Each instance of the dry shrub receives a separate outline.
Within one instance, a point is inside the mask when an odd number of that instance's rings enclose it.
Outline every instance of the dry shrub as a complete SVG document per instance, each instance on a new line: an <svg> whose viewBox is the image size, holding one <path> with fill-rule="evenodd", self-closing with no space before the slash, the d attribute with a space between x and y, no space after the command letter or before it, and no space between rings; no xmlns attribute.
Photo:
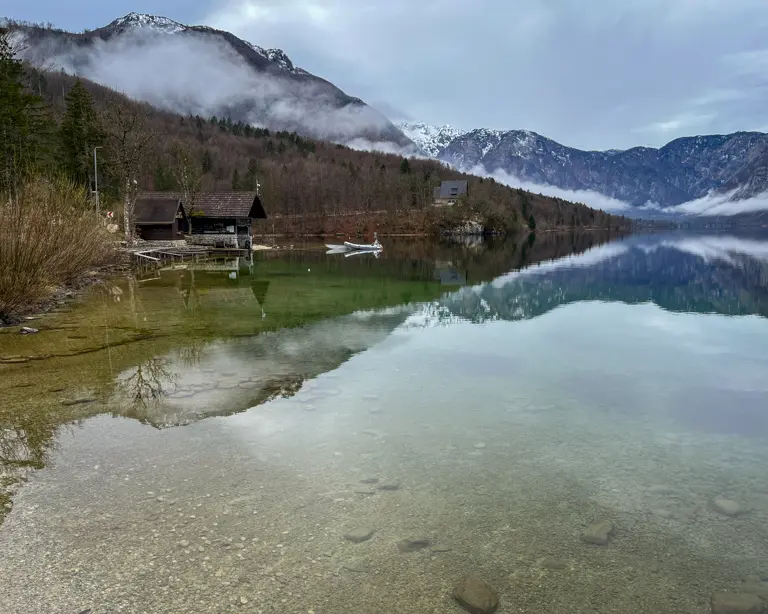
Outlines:
<svg viewBox="0 0 768 614"><path fill-rule="evenodd" d="M29 308L50 296L59 286L73 282L95 266L105 262L110 252L109 236L98 219L84 189L67 180L37 178L26 182L15 196L0 195L0 320Z"/></svg>

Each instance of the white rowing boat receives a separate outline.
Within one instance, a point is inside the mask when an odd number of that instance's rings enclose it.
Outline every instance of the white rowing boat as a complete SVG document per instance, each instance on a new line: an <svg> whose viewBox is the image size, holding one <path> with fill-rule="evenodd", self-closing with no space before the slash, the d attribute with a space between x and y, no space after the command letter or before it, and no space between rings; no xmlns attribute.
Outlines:
<svg viewBox="0 0 768 614"><path fill-rule="evenodd" d="M326 244L327 249L326 254L342 254L351 250L344 245L332 244Z"/></svg>
<svg viewBox="0 0 768 614"><path fill-rule="evenodd" d="M360 244L349 242L344 242L344 246L349 249L355 250L366 251L379 251L383 249L382 245L378 241L377 235L378 234L374 233L374 242L371 244Z"/></svg>

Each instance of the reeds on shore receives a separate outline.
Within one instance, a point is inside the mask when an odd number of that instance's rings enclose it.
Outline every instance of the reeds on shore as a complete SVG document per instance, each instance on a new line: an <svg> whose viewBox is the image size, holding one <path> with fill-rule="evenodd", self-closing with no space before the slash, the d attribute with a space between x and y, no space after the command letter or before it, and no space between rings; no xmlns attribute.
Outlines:
<svg viewBox="0 0 768 614"><path fill-rule="evenodd" d="M32 308L53 295L58 288L75 282L86 273L107 260L111 251L109 235L98 218L84 188L62 178L34 178L26 181L13 195L0 193L0 320L5 320Z"/></svg>

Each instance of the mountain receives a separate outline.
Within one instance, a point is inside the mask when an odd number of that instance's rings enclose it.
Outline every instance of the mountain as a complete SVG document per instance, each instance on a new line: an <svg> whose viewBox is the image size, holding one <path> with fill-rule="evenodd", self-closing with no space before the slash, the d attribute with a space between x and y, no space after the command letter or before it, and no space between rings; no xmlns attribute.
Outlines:
<svg viewBox="0 0 768 614"><path fill-rule="evenodd" d="M460 130L448 125L440 127L435 126L421 122L414 122L402 121L396 123L397 127L411 140L418 145L423 152L431 157L437 158L440 154L452 141L465 134L465 131Z"/></svg>
<svg viewBox="0 0 768 614"><path fill-rule="evenodd" d="M404 170L401 155L366 151L300 136L293 132L258 129L244 123L178 115L137 101L83 78L80 83L90 93L96 114L107 132L125 129L125 122L137 138L149 140L136 177L140 191L178 191L179 160L172 152L180 146L202 191L254 190L260 184L260 194L270 219L261 229L300 235L318 234L364 236L374 231L411 234L447 232L466 225L492 232L527 232L534 223L537 230L631 229L631 221L559 199L532 194L492 181L445 168L445 164L429 159L412 159ZM62 72L41 72L28 67L28 80L51 110L50 117L60 120L65 114L68 94L78 79ZM99 184L104 203L117 201L122 187L112 139L107 139L99 156ZM434 191L444 179L467 180L468 194L462 207L432 207Z"/></svg>
<svg viewBox="0 0 768 614"><path fill-rule="evenodd" d="M425 153L463 169L473 169L480 166L490 173L501 171L524 181L573 191L588 190L638 206L653 204L662 207L670 207L707 196L711 192L735 192L733 198L748 198L768 190L768 134L756 132L739 132L732 134L677 138L661 148L637 147L625 150L587 151L571 148L531 131L478 129L462 132L449 127L440 128L418 124L419 129L411 129L412 124L400 123L400 127ZM453 130L457 136L448 139Z"/></svg>
<svg viewBox="0 0 768 614"><path fill-rule="evenodd" d="M11 23L14 39L22 58L48 70L60 70L95 81L166 110L186 115L221 116L276 130L295 131L302 135L345 143L356 142L363 147L371 143L387 144L389 149L402 148L416 152L414 144L384 116L358 98L349 95L331 83L295 66L282 49L265 49L226 32L205 26L188 26L160 16L130 13L99 29L77 33L25 23Z"/></svg>
<svg viewBox="0 0 768 614"><path fill-rule="evenodd" d="M718 234L665 234L654 236L636 235L619 241L596 246L582 253L571 255L502 275L488 283L465 287L434 302L420 320L432 324L460 321L480 323L495 320L519 320L535 318L563 305L586 301L619 302L630 304L652 303L668 311L680 313L713 313L738 316L753 315L768 318L768 244L760 238Z"/></svg>

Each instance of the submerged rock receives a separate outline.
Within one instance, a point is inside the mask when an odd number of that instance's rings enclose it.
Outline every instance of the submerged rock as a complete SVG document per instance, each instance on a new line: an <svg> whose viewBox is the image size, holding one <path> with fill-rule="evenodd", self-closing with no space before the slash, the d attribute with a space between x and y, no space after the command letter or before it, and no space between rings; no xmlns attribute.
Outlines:
<svg viewBox="0 0 768 614"><path fill-rule="evenodd" d="M378 486L378 490L385 491L394 491L399 490L401 484L394 482L390 483L385 483Z"/></svg>
<svg viewBox="0 0 768 614"><path fill-rule="evenodd" d="M669 519L673 517L673 513L671 511L662 508L652 509L652 513L656 516L661 517L659 518Z"/></svg>
<svg viewBox="0 0 768 614"><path fill-rule="evenodd" d="M713 508L719 513L731 517L735 517L745 513L747 510L742 505L735 501L723 498L716 498L713 502Z"/></svg>
<svg viewBox="0 0 768 614"><path fill-rule="evenodd" d="M496 611L499 605L499 597L497 592L487 582L475 575L468 575L459 582L454 589L453 595L456 600L461 606L472 614L490 614Z"/></svg>
<svg viewBox="0 0 768 614"><path fill-rule="evenodd" d="M711 610L712 614L763 614L765 610L763 601L755 595L744 593L730 593L723 592L715 593L711 598Z"/></svg>
<svg viewBox="0 0 768 614"><path fill-rule="evenodd" d="M742 592L758 596L765 600L768 600L768 582L759 580L759 581L751 580L744 583L740 588Z"/></svg>
<svg viewBox="0 0 768 614"><path fill-rule="evenodd" d="M341 569L357 573L364 573L368 572L368 568L364 561L357 559L353 559L346 562L341 565Z"/></svg>
<svg viewBox="0 0 768 614"><path fill-rule="evenodd" d="M29 334L34 334L39 332L39 329L28 327L21 327L19 331L19 333L24 335Z"/></svg>
<svg viewBox="0 0 768 614"><path fill-rule="evenodd" d="M610 537L613 533L615 527L613 522L610 520L605 520L591 524L588 526L581 536L583 542L596 545L608 545Z"/></svg>
<svg viewBox="0 0 768 614"><path fill-rule="evenodd" d="M432 544L430 540L422 538L418 538L414 539L402 539L397 544L398 550L403 553L410 553L430 547Z"/></svg>
<svg viewBox="0 0 768 614"><path fill-rule="evenodd" d="M566 569L567 565L565 560L554 558L547 558L542 560L540 564L542 568L553 570L562 570Z"/></svg>
<svg viewBox="0 0 768 614"><path fill-rule="evenodd" d="M97 399L89 397L82 397L84 398L79 398L61 401L61 404L65 406L72 406L82 404L86 404L93 403L97 401Z"/></svg>
<svg viewBox="0 0 768 614"><path fill-rule="evenodd" d="M356 528L343 535L345 539L354 543L361 543L368 540L373 536L374 532L372 529L365 527L359 527L361 528Z"/></svg>

